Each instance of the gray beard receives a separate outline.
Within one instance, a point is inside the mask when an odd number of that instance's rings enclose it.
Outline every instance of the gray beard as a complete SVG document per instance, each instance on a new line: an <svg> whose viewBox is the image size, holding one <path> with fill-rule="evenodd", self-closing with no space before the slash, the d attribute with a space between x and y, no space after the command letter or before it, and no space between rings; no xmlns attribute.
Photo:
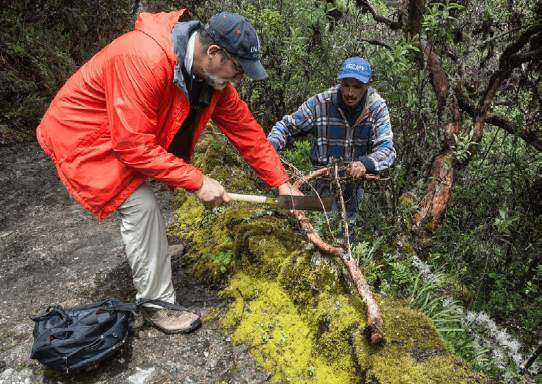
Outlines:
<svg viewBox="0 0 542 384"><path fill-rule="evenodd" d="M221 79L213 75L212 75L204 68L203 70L205 78L206 83L213 88L217 90L222 90L231 82L228 80Z"/></svg>

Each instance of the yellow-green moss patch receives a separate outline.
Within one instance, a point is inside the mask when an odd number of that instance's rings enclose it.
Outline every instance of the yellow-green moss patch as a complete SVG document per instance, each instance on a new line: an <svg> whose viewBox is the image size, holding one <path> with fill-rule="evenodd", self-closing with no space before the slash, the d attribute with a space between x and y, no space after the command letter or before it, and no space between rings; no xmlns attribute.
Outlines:
<svg viewBox="0 0 542 384"><path fill-rule="evenodd" d="M341 262L326 256L315 264L315 251L297 231L297 223L285 212L268 212L247 203L235 203L226 208L206 208L193 197L178 191L177 198L180 207L176 214L177 220L169 230L184 239L188 256L194 263L193 273L201 280L211 279L224 283L222 296L234 299L222 316L220 322L225 331L232 334L232 342L249 345L253 355L260 365L272 374L271 383L320 383L331 384L462 383L471 381L484 382L471 368L446 351L444 341L428 317L411 307L406 301L376 296L384 322L385 346L374 347L364 333L367 316L364 305ZM219 175L227 190L234 192L248 192L259 183L249 169L233 162L237 156L235 152L212 141L207 141L195 158L207 174ZM409 245L405 252L412 252Z"/></svg>
<svg viewBox="0 0 542 384"><path fill-rule="evenodd" d="M281 383L285 382L300 383L310 378L313 383L346 383L355 382L352 376L356 373L352 366L352 361L345 356L340 359L330 359L314 353L317 343L336 343L336 341L324 339L316 341L311 320L304 317L292 302L289 295L279 283L266 281L262 279L253 279L248 275L241 273L230 281L230 286L224 291L224 295L236 298L236 302L222 320L223 327L234 328L232 339L235 343L243 343L252 346L252 354L261 366L273 373L271 383ZM246 292L246 296L239 293Z"/></svg>

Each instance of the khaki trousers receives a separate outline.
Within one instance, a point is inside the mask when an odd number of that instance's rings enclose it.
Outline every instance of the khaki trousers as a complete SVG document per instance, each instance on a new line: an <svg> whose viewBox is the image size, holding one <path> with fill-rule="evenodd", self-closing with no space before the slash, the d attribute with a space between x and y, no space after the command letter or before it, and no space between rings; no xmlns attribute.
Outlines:
<svg viewBox="0 0 542 384"><path fill-rule="evenodd" d="M117 208L121 218L121 233L125 246L125 250L132 272L134 286L137 290L136 299L159 299L171 303L175 303L175 294L172 282L171 260L167 238L165 220L160 210L159 204L151 188L145 184L143 184Z"/></svg>

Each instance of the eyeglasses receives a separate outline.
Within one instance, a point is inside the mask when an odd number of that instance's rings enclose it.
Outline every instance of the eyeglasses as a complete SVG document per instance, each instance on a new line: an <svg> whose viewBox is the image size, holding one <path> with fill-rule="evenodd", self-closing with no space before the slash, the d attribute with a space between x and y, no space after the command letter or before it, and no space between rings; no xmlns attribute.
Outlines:
<svg viewBox="0 0 542 384"><path fill-rule="evenodd" d="M224 49L221 49L231 61L232 61L237 72L242 73L244 73L244 71L240 62L236 61L234 57L228 52Z"/></svg>

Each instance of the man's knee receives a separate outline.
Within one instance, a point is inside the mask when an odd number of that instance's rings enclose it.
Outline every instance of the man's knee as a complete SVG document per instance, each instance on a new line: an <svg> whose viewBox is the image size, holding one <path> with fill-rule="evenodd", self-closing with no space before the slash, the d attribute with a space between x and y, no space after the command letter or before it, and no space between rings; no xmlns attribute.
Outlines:
<svg viewBox="0 0 542 384"><path fill-rule="evenodd" d="M154 193L151 188L146 185L143 185L137 189L135 193L137 192L138 194L137 198L139 207L142 211L149 213L160 212L160 206L158 201Z"/></svg>
<svg viewBox="0 0 542 384"><path fill-rule="evenodd" d="M160 214L160 206L158 201L151 188L144 184L143 184L119 206L118 210L121 215L123 222L136 224L137 223L141 223L141 220L149 219L155 217Z"/></svg>

